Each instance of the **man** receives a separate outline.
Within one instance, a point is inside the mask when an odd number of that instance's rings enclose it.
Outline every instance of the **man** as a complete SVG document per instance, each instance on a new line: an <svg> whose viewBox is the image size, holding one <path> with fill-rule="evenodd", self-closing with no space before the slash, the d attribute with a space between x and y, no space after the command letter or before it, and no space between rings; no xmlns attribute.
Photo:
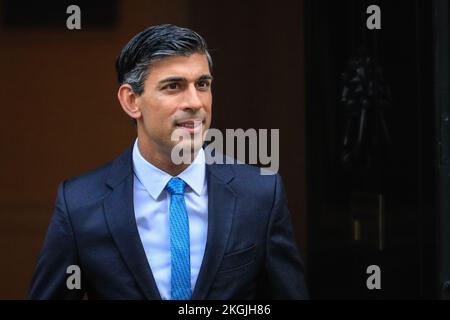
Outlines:
<svg viewBox="0 0 450 320"><path fill-rule="evenodd" d="M97 170L64 182L59 186L55 209L32 281L29 296L34 299L79 299L85 296L92 299L253 299L257 298L296 299L307 298L302 265L295 243L282 182L278 175L261 175L258 168L240 164L206 164L202 143L211 121L212 92L211 60L205 41L194 31L172 25L161 25L151 27L135 36L121 51L116 64L119 83L118 98L123 109L137 124L137 139L133 145L114 161ZM177 165L173 160L173 149L181 145L186 153L193 151L189 161ZM78 286L72 284L72 270L76 271L78 266L81 280ZM183 138L173 138L177 131Z"/></svg>

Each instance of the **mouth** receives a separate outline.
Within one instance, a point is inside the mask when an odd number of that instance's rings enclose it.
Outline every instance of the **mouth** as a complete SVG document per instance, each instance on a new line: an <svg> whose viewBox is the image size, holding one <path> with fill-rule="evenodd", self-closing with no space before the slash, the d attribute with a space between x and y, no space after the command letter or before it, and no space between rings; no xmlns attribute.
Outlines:
<svg viewBox="0 0 450 320"><path fill-rule="evenodd" d="M200 131L202 127L204 124L205 120L199 119L188 119L186 120L181 120L176 122L176 127L182 129L187 130L187 131L192 133Z"/></svg>

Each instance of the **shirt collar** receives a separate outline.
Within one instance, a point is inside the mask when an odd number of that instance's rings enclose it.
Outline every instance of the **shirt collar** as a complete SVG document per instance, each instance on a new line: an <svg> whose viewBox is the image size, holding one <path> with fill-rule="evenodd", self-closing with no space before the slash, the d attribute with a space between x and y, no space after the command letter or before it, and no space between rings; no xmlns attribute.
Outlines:
<svg viewBox="0 0 450 320"><path fill-rule="evenodd" d="M169 181L173 177L164 171L163 171L147 161L140 152L138 145L138 140L137 138L134 144L132 156L134 172L136 176L155 201L160 195ZM186 183L197 195L201 195L203 191L205 180L205 157L204 150L201 148L193 162L182 172L177 177L183 179Z"/></svg>

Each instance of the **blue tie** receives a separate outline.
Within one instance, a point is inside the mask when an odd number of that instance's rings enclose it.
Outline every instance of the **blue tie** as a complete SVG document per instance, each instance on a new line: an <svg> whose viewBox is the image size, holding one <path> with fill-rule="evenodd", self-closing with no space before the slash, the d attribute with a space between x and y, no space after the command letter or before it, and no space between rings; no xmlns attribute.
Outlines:
<svg viewBox="0 0 450 320"><path fill-rule="evenodd" d="M190 258L189 220L184 199L184 191L186 184L182 179L175 177L170 179L166 187L171 196L170 201L170 239L171 261L171 300L186 300L191 299L192 294L191 289Z"/></svg>

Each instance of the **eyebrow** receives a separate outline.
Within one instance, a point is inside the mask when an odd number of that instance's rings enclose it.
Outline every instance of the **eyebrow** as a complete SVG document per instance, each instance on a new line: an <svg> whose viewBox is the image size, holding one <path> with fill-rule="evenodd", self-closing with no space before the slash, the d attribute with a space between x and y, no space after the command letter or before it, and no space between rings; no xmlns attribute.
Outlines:
<svg viewBox="0 0 450 320"><path fill-rule="evenodd" d="M162 84L170 82L177 82L186 81L186 78L182 77L172 76L173 77L168 77L163 79L158 82L160 84ZM197 80L197 81L202 80L211 80L214 78L210 75L205 74L205 75L200 76Z"/></svg>

